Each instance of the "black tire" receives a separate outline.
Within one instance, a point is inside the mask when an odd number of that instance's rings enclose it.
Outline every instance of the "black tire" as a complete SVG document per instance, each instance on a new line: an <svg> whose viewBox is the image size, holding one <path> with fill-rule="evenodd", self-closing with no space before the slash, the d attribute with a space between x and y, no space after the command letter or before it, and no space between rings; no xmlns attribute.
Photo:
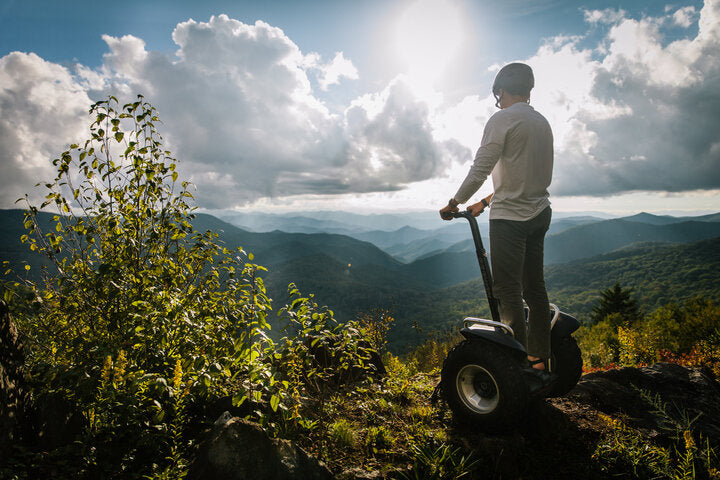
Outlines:
<svg viewBox="0 0 720 480"><path fill-rule="evenodd" d="M559 339L556 343L552 345L552 351L553 373L558 374L558 379L546 395L546 397L555 397L564 396L573 389L581 377L583 364L581 353L576 341L573 337L568 335Z"/></svg>
<svg viewBox="0 0 720 480"><path fill-rule="evenodd" d="M528 388L523 378L520 363L504 348L485 341L477 340L465 340L450 352L444 362L441 375L441 390L443 398L451 409L456 420L461 424L467 424L482 431L490 432L508 429L522 419L528 400Z"/></svg>

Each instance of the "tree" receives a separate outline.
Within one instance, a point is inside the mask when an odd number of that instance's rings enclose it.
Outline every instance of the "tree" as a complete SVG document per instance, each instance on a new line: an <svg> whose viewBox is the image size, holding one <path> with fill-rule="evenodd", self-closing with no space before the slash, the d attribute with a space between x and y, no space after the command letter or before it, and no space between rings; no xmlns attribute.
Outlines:
<svg viewBox="0 0 720 480"><path fill-rule="evenodd" d="M640 313L636 299L632 295L633 291L632 288L623 289L618 282L612 287L602 292L599 304L593 308L591 316L591 322L594 325L605 319L609 316L613 316L614 320L613 325L616 330L619 325L629 326L640 318Z"/></svg>

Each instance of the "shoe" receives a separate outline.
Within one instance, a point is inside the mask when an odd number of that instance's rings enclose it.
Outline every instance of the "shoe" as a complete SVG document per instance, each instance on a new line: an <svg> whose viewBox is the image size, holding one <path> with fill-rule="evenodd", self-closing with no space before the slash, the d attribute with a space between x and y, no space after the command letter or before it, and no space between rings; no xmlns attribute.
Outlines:
<svg viewBox="0 0 720 480"><path fill-rule="evenodd" d="M540 372L547 370L547 363L546 359L538 358L534 360L530 360L530 358L528 358L528 363L531 369Z"/></svg>

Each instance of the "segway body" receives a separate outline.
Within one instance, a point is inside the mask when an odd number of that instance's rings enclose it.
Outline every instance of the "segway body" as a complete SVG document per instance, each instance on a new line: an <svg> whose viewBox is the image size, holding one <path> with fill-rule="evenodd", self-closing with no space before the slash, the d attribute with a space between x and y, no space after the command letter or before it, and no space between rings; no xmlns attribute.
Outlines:
<svg viewBox="0 0 720 480"><path fill-rule="evenodd" d="M450 352L444 362L441 375L440 393L460 423L472 425L485 431L495 431L508 428L521 420L531 399L564 395L573 388L579 379L582 371L582 361L579 350L572 334L579 326L579 322L573 317L561 311L551 303L551 358L549 364L549 372L541 373L532 370L527 363L527 353L524 346L514 338L514 333L510 327L500 322L497 302L492 293L492 278L476 219L468 212L454 213L455 218L466 218L470 224L484 285L493 320L469 317L464 320L461 332L465 339Z"/></svg>

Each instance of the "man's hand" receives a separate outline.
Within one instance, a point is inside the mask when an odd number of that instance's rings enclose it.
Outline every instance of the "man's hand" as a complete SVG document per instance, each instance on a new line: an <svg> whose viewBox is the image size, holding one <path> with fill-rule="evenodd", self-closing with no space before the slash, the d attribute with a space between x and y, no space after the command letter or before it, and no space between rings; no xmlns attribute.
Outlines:
<svg viewBox="0 0 720 480"><path fill-rule="evenodd" d="M489 204L494 194L490 194L479 202L469 206L467 210L475 217L479 216Z"/></svg>
<svg viewBox="0 0 720 480"><path fill-rule="evenodd" d="M484 210L485 206L482 202L478 202L469 206L468 206L467 210L475 217L479 216Z"/></svg>
<svg viewBox="0 0 720 480"><path fill-rule="evenodd" d="M458 208L459 202L452 198L451 198L446 206L439 210L440 215L443 220L452 220L453 218L452 213L458 212L459 210Z"/></svg>
<svg viewBox="0 0 720 480"><path fill-rule="evenodd" d="M452 220L453 218L452 213L458 212L459 210L457 206L452 206L449 204L439 210L440 215L443 220Z"/></svg>

